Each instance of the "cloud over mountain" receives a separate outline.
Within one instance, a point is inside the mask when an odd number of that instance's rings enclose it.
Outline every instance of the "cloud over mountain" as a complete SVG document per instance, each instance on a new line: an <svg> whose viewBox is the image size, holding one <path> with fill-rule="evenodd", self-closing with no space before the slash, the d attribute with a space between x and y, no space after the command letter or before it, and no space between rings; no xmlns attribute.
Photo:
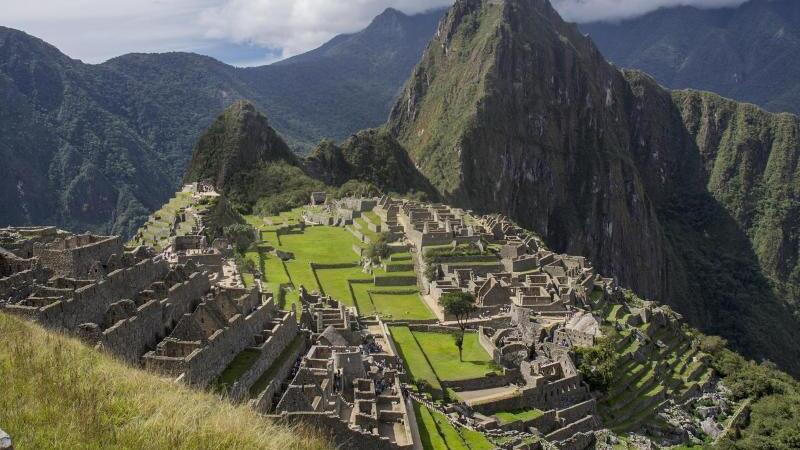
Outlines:
<svg viewBox="0 0 800 450"><path fill-rule="evenodd" d="M738 6L747 0L550 0L565 20L575 22L610 21L619 20L639 16L661 8L681 6L692 6L700 8L714 8Z"/></svg>
<svg viewBox="0 0 800 450"><path fill-rule="evenodd" d="M364 27L378 14L389 7L411 14L439 7L449 6L454 0L145 0L77 0L66 2L59 0L4 0L0 25L21 29L54 44L71 56L90 62L98 62L129 52L189 51L211 55L232 63L257 64L297 54L317 47L337 34L354 32ZM550 0L566 20L579 22L622 19L643 14L659 8L683 5L711 8L739 5L745 0Z"/></svg>

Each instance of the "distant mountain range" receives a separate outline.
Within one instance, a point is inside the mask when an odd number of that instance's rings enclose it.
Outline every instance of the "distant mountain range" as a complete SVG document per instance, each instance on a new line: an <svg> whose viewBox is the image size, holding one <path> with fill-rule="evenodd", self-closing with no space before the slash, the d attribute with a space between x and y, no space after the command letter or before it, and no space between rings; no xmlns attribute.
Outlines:
<svg viewBox="0 0 800 450"><path fill-rule="evenodd" d="M219 113L236 100L248 99L269 115L271 122L296 152L307 153L323 138L342 140L358 130L383 124L400 87L420 57L444 10L410 16L389 8L359 33L338 36L318 49L269 66L239 69L207 57L184 53L124 55L97 66L71 59L45 42L18 31L0 27L0 156L0 203L17 207L0 210L0 224L53 223L69 229L130 234L171 195L181 178L197 138Z"/></svg>
<svg viewBox="0 0 800 450"><path fill-rule="evenodd" d="M618 66L643 70L669 88L690 88L711 91L736 100L754 103L770 111L800 113L800 0L751 0L735 8L701 9L693 7L679 7L660 9L638 18L612 23L594 23L580 25L581 30L589 35L609 60Z"/></svg>

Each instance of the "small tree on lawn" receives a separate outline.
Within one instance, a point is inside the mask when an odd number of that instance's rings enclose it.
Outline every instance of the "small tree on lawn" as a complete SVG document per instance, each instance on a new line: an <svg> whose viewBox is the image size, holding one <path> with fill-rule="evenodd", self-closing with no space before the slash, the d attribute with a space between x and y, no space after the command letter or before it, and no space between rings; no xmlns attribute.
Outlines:
<svg viewBox="0 0 800 450"><path fill-rule="evenodd" d="M461 360L463 341L463 337L469 316L477 310L475 303L475 298L471 293L463 292L450 292L442 295L439 301L446 315L455 316L460 330L460 336L456 336L456 345L459 350L459 355Z"/></svg>
<svg viewBox="0 0 800 450"><path fill-rule="evenodd" d="M459 360L463 362L463 347L464 335L464 331L458 331L454 333L454 342L459 352Z"/></svg>

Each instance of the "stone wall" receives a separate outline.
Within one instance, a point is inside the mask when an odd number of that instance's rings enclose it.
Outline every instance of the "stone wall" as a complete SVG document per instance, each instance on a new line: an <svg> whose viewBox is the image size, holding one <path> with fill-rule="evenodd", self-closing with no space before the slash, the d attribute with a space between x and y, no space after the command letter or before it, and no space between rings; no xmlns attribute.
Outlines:
<svg viewBox="0 0 800 450"><path fill-rule="evenodd" d="M267 416L289 424L306 425L319 430L318 436L329 439L336 447L351 450L386 450L409 449L414 448L410 445L404 447L394 446L388 438L358 431L350 428L347 423L341 420L332 413L311 413L300 412L296 413L284 413L279 416Z"/></svg>
<svg viewBox="0 0 800 450"><path fill-rule="evenodd" d="M97 261L105 263L112 254L123 255L123 247L119 237L101 237L89 235L76 235L44 245L35 243L33 250L34 256L39 258L43 266L50 268L59 276L78 277L85 277Z"/></svg>
<svg viewBox="0 0 800 450"><path fill-rule="evenodd" d="M500 411L527 409L533 407L544 411L566 406L585 401L589 397L588 388L580 382L580 377L576 376L563 378L550 383L543 382L537 386L527 386L521 389L519 395L472 406L475 410L485 415L490 415Z"/></svg>
<svg viewBox="0 0 800 450"><path fill-rule="evenodd" d="M169 269L168 262L161 260L148 259L140 262L133 266L115 271L109 274L106 279L76 289L69 299L56 301L40 308L16 305L8 305L7 311L11 313L34 319L46 327L74 330L80 325L86 323L102 324L105 318L105 314L111 304L115 303L122 299L133 299L137 293L146 289L154 282L164 278Z"/></svg>
<svg viewBox="0 0 800 450"><path fill-rule="evenodd" d="M141 357L149 348L153 348L185 314L191 312L193 308L211 288L208 277L202 273L196 272L191 275L187 281L175 285L170 288L165 299L154 299L137 308L135 315L125 320L120 321L102 332L102 339L99 343L103 349L125 360L138 363Z"/></svg>
<svg viewBox="0 0 800 450"><path fill-rule="evenodd" d="M271 326L271 334L264 343L256 347L260 351L260 355L250 368L240 376L231 388L229 395L235 401L240 401L248 394L249 390L262 374L271 367L282 353L294 340L300 332L297 323L295 316L291 312L287 312Z"/></svg>
<svg viewBox="0 0 800 450"><path fill-rule="evenodd" d="M592 431L597 426L597 419L593 416L585 416L583 419L570 423L564 427L554 431L546 435L546 439L553 441L560 441L568 439L572 437L577 433Z"/></svg>
<svg viewBox="0 0 800 450"><path fill-rule="evenodd" d="M261 305L247 317L240 316L229 324L228 328L220 330L211 337L205 346L191 353L185 360L185 370L184 379L186 383L203 387L222 373L234 358L243 350L251 345L255 336L263 330L274 309L272 301L268 303Z"/></svg>
<svg viewBox="0 0 800 450"><path fill-rule="evenodd" d="M487 373L484 377L454 381L442 381L441 384L444 388L450 388L456 391L466 391L496 388L507 386L517 382L521 382L522 378L518 369L512 370L504 370L504 374Z"/></svg>
<svg viewBox="0 0 800 450"><path fill-rule="evenodd" d="M264 414L272 411L275 404L275 396L280 390L283 383L289 375L296 361L309 350L309 342L308 338L300 335L299 339L303 339L303 343L296 348L281 364L275 371L274 376L267 387L254 399L250 401L250 406L257 411Z"/></svg>

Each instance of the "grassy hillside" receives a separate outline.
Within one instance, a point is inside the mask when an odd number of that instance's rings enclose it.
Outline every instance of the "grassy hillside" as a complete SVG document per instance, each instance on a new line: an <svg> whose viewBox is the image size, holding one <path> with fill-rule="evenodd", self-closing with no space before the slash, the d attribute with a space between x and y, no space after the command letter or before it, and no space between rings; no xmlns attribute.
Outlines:
<svg viewBox="0 0 800 450"><path fill-rule="evenodd" d="M323 449L329 447L306 430L289 428L270 423L245 406L235 406L209 394L201 393L122 364L69 338L42 330L34 325L0 314L0 390L3 394L3 406L0 410L0 424L12 437L16 449L97 449L101 448L158 449Z"/></svg>

